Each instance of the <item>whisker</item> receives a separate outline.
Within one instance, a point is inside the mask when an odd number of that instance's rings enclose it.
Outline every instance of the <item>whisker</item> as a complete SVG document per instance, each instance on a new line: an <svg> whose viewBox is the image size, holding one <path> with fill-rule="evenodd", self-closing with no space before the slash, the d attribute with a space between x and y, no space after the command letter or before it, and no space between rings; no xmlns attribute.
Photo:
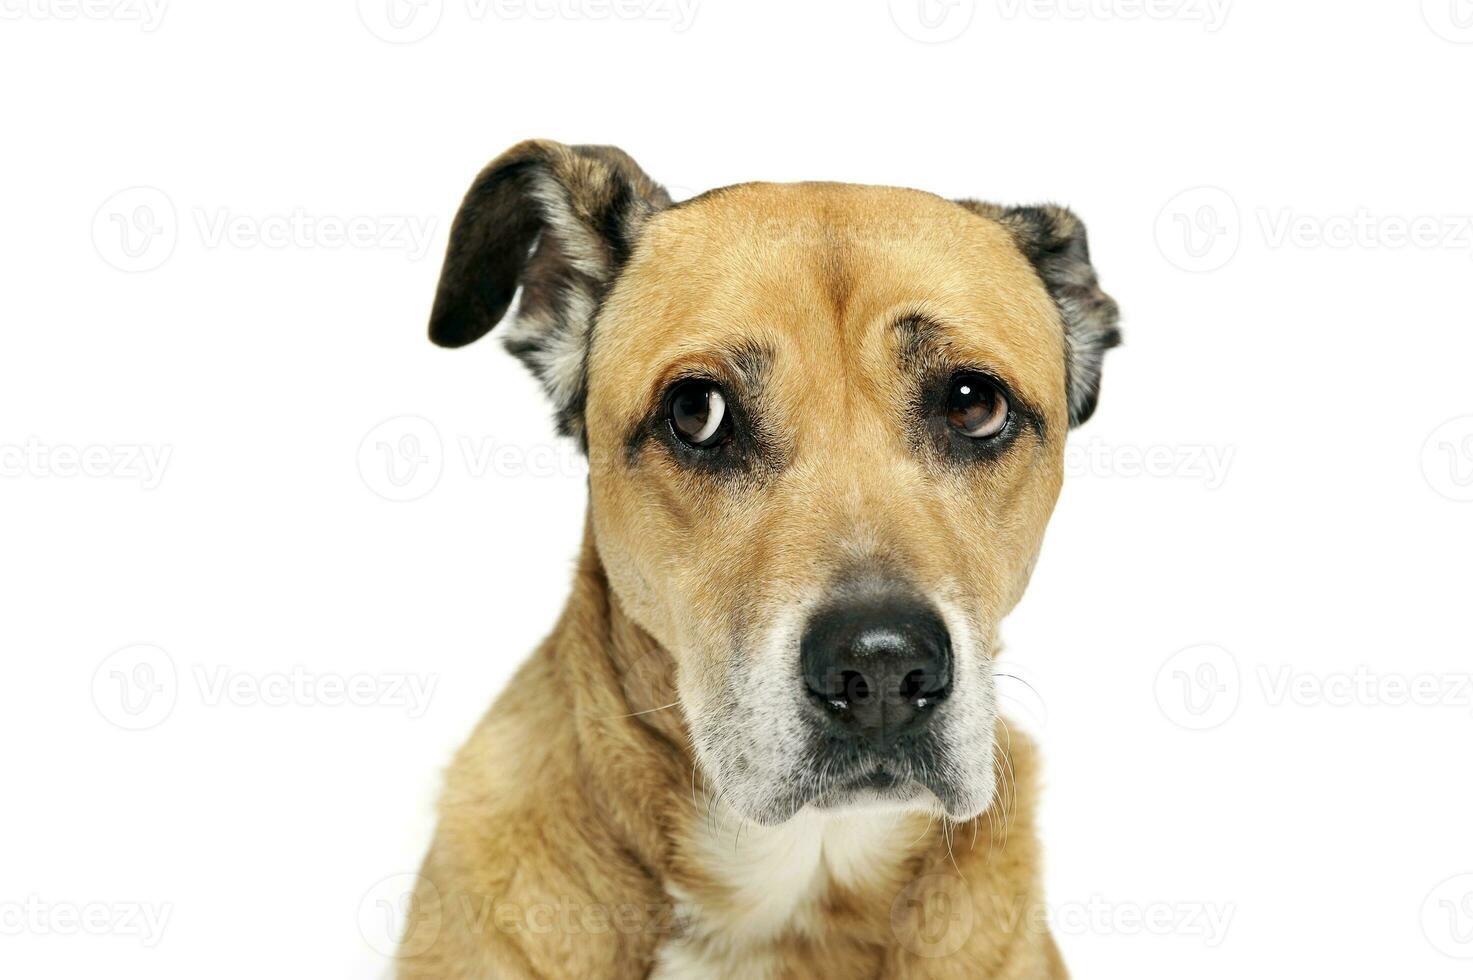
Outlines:
<svg viewBox="0 0 1473 980"><path fill-rule="evenodd" d="M594 721L604 721L624 719L650 714L678 706L681 702L678 700L665 705L617 715L595 717L588 719Z"/></svg>
<svg viewBox="0 0 1473 980"><path fill-rule="evenodd" d="M943 835L946 843L948 856L959 878L965 882L968 880L965 875L961 870L955 856L953 847L954 823L948 818L943 815Z"/></svg>
<svg viewBox="0 0 1473 980"><path fill-rule="evenodd" d="M1006 845L1009 823L1012 810L1016 803L1017 791L1016 773L1011 761L1012 749L1011 728L1000 714L998 718L1007 738L1007 748L1002 753L1003 770L1002 797L1000 801L1003 806L1003 825L1002 846ZM995 751L999 748L994 742Z"/></svg>
<svg viewBox="0 0 1473 980"><path fill-rule="evenodd" d="M918 843L929 834L932 826L936 818L936 811L933 809L927 811L928 820L927 824L923 831L910 843L913 846Z"/></svg>
<svg viewBox="0 0 1473 980"><path fill-rule="evenodd" d="M1032 693L1034 703L1030 703L1027 699L1016 696L998 689L997 696L1017 704L1024 713L1044 726L1048 723L1049 711L1047 702L1043 695L1029 680L1018 674L994 669L993 673L994 677L1007 679L1019 683Z"/></svg>

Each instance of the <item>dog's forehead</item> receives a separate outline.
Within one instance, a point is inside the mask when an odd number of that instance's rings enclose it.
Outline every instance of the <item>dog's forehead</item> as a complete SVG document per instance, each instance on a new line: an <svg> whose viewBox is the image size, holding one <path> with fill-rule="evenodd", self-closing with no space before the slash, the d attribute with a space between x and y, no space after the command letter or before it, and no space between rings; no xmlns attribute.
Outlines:
<svg viewBox="0 0 1473 980"><path fill-rule="evenodd" d="M591 358L593 384L632 398L681 359L752 346L774 350L776 356L826 362L884 344L886 332L900 319L918 314L940 327L953 358L1003 371L1040 405L1064 407L1063 325L1043 283L1006 228L939 196L908 189L831 183L741 184L713 191L654 215L605 306Z"/></svg>

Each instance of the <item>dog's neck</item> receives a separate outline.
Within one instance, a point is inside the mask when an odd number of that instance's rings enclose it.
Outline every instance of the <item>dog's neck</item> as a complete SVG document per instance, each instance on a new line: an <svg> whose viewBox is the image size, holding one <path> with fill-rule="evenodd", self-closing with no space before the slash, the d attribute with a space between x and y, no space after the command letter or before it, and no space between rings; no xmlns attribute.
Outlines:
<svg viewBox="0 0 1473 980"><path fill-rule="evenodd" d="M671 861L670 843L679 823L680 786L688 791L692 775L688 736L674 693L674 664L668 652L624 613L610 587L589 527L586 531L571 595L549 647L561 679L560 688L570 696L581 771L591 802L643 868L659 876Z"/></svg>

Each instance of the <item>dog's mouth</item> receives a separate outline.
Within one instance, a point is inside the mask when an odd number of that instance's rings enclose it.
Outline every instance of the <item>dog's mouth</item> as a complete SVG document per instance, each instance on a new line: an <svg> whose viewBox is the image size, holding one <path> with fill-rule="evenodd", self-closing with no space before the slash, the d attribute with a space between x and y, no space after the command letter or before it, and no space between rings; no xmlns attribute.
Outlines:
<svg viewBox="0 0 1473 980"><path fill-rule="evenodd" d="M773 779L769 772L745 785L761 785L761 796L743 798L741 776L758 776L749 768L724 766L725 773L737 777L738 783L724 782L724 793L746 817L766 826L779 825L807 807L819 811L868 810L903 810L946 815L957 822L976 816L989 804L993 791L990 766L979 765L976 757L959 758L951 753L934 732L880 753L847 741L815 738L801 751L802 765L787 764L781 777ZM978 753L991 759L992 747L986 742Z"/></svg>
<svg viewBox="0 0 1473 980"><path fill-rule="evenodd" d="M813 797L812 804L818 809L832 809L869 803L911 803L929 790L908 768L889 761L854 763L825 784Z"/></svg>
<svg viewBox="0 0 1473 980"><path fill-rule="evenodd" d="M850 778L845 784L846 788L854 790L867 789L879 791L892 789L901 784L904 778L883 768L875 768L867 773L863 773Z"/></svg>

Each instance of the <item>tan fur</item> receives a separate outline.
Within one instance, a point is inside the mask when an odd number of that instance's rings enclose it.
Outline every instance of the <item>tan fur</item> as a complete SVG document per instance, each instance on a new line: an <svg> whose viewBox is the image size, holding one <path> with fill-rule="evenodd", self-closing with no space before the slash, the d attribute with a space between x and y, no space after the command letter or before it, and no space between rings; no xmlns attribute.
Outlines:
<svg viewBox="0 0 1473 980"><path fill-rule="evenodd" d="M1042 920L1031 746L1004 727L998 732L997 793L984 815L960 824L897 812L891 827L827 825L835 836L808 853L813 872L783 886L793 911L776 925L749 926L752 897L712 849L730 847L738 867L775 838L729 811L692 755L690 720L719 698L720 666L739 639L820 591L843 566L865 560L902 568L917 586L965 611L983 657L995 655L997 626L1023 592L1059 489L1068 412L1060 313L1004 225L923 192L881 188L803 184L735 186L652 216L603 307L589 357L586 417L591 493L587 535L572 595L558 626L485 717L453 764L398 967L401 978L935 978L1060 978L1066 973ZM706 362L737 336L772 352L766 411L779 422L785 463L747 487L716 487L647 446L631 461L628 436L670 378ZM896 356L895 320L917 313L947 326L941 342L958 361L991 367L1044 414L1044 430L986 468L948 469L919 459L900 431L909 382Z"/></svg>

